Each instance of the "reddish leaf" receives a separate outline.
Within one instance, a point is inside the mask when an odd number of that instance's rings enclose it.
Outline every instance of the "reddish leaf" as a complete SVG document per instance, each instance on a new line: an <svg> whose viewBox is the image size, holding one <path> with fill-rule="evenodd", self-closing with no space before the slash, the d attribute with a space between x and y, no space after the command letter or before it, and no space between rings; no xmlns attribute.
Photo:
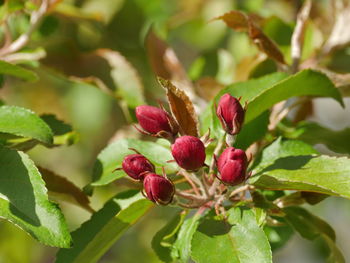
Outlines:
<svg viewBox="0 0 350 263"><path fill-rule="evenodd" d="M171 111L174 117L179 125L181 135L189 135L199 137L198 128L198 120L192 103L189 98L183 90L181 90L175 86L168 80L163 79L159 77L158 80L159 82L166 91L167 96Z"/></svg>
<svg viewBox="0 0 350 263"><path fill-rule="evenodd" d="M283 55L276 44L268 37L264 34L257 24L260 22L260 18L256 16L252 15L247 15L242 12L238 11L231 11L219 17L214 19L215 20L220 19L224 21L229 27L236 31L243 32L248 32L249 36L261 51L271 58L281 63L285 64L284 60Z"/></svg>
<svg viewBox="0 0 350 263"><path fill-rule="evenodd" d="M249 36L261 51L263 52L269 57L283 64L285 64L284 58L283 55L276 44L268 37L263 33L261 29L256 26L253 22L249 22Z"/></svg>
<svg viewBox="0 0 350 263"><path fill-rule="evenodd" d="M90 212L95 212L89 205L89 200L85 194L76 186L71 182L62 176L58 175L51 171L41 167L38 168L49 192L54 193L61 194L65 197L70 201L79 205L83 208Z"/></svg>

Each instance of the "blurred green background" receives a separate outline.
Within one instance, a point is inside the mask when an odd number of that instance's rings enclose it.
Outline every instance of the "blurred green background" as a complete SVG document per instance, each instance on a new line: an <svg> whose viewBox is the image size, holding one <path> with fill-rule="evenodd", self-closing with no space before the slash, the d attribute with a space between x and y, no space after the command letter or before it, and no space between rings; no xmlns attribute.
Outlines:
<svg viewBox="0 0 350 263"><path fill-rule="evenodd" d="M276 41L289 61L290 39L295 21L296 11L303 1L292 0L116 0L77 0L73 1L62 1L50 15L46 17L27 48L29 50L46 49L46 57L39 62L30 64L39 75L41 80L30 84L9 78L0 92L0 96L8 104L26 107L38 113L53 113L73 126L80 134L80 142L72 146L49 149L39 146L29 152L32 159L38 164L68 178L81 188L91 181L92 168L97 155L112 138L139 136L135 132L127 129L128 117L122 103L93 86L70 80L71 76L82 78L97 75L108 87L115 89L107 63L97 56L94 50L106 48L120 52L137 70L145 90L144 94L148 103L154 104L159 100L164 100L164 92L156 82L148 42L147 34L151 28L159 38L173 48L191 80L201 89L205 89L206 78L215 79L221 86L247 79L254 68L256 76L267 70L275 70L275 64L266 60L262 68L253 63L258 59L258 51L245 34L231 31L222 21L209 22L213 18L234 9L255 13L266 19L263 26L264 32ZM151 240L155 232L160 229L176 210L168 207L159 207L153 210L115 244L100 262L159 262L151 247ZM24 232L4 220L0 220L0 263L53 262L57 250L40 244ZM337 242L346 259L350 259L350 202L331 197L312 208L315 213L329 222L337 232ZM322 34L330 30L333 18L329 12L330 1L318 1L313 8L305 39L304 57L310 56L324 40ZM285 246L274 253L274 262L320 262L320 249L296 234ZM343 110L336 103L326 99L316 99L312 119L335 130L350 126L349 109ZM59 202L71 230L75 229L90 216L88 212L67 202ZM323 63L340 73L350 73L350 49L345 48ZM107 187L97 188L91 200L93 209L98 209L123 186L113 184ZM18 33L25 31L28 24L28 16L19 12L11 17ZM320 144L319 151L333 154Z"/></svg>

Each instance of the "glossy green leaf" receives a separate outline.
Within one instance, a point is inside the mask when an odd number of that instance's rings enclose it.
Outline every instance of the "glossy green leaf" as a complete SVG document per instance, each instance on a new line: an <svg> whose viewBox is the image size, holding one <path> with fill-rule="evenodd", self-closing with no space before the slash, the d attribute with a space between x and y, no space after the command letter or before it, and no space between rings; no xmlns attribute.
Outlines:
<svg viewBox="0 0 350 263"><path fill-rule="evenodd" d="M321 238L328 246L330 251L329 256L330 259L329 262L339 262L337 263L345 262L344 258L340 251L335 244L335 233L331 226L320 218L312 214L308 211L301 207L289 207L284 209L284 211L286 214L285 218L288 223L303 237L310 240L314 240L317 238Z"/></svg>
<svg viewBox="0 0 350 263"><path fill-rule="evenodd" d="M63 215L57 205L49 201L45 184L38 170L26 154L5 148L0 146L0 217L7 219L21 228L41 242L46 245L58 247L71 247L71 238L66 224Z"/></svg>
<svg viewBox="0 0 350 263"><path fill-rule="evenodd" d="M126 155L136 153L129 149L130 148L136 149L139 152L145 156L157 167L157 171L161 174L161 167L164 166L167 172L170 173L175 172L176 166L174 163L166 163L170 160L174 160L170 152L170 146L167 148L163 146L153 142L148 142L135 139L123 139L115 142L109 145L99 154L96 162L94 166L93 175L93 181L92 186L98 186L105 185L115 180L125 176L125 174L122 170L118 171L113 171L117 168L120 168L123 160Z"/></svg>
<svg viewBox="0 0 350 263"><path fill-rule="evenodd" d="M233 208L228 211L228 221L224 221L212 219L205 219L199 226L192 240L192 257L195 262L202 263L206 262L215 263L217 262L238 263L272 262L272 256L270 246L267 238L262 228L258 224L255 213L251 210L246 208L238 207L237 208Z"/></svg>
<svg viewBox="0 0 350 263"><path fill-rule="evenodd" d="M340 196L350 199L350 159L343 157L337 158L323 155L319 156L315 155L313 149L306 144L299 141L283 141L279 139L265 149L259 163L254 170L255 175L250 180L251 183L258 187L266 189L285 190L297 190L315 192L331 195Z"/></svg>
<svg viewBox="0 0 350 263"><path fill-rule="evenodd" d="M185 220L180 229L177 239L173 245L171 255L173 258L181 262L188 262L190 258L191 254L191 242L194 234L199 224L200 218L201 220L201 215L197 213L193 216Z"/></svg>
<svg viewBox="0 0 350 263"><path fill-rule="evenodd" d="M56 263L69 263L73 262L78 263L88 263L97 262L104 253L120 238L123 233L140 219L154 204L144 198L139 194L129 198L134 201L126 205L121 202L121 197L117 195L116 197L107 202L103 208L97 212L86 222L78 229L72 233L74 244L73 249L61 249L58 253L56 259Z"/></svg>
<svg viewBox="0 0 350 263"><path fill-rule="evenodd" d="M0 60L0 74L8 75L12 76L28 81L36 81L39 79L38 78L37 74L29 70L28 70L16 65Z"/></svg>
<svg viewBox="0 0 350 263"><path fill-rule="evenodd" d="M18 136L27 138L31 138L46 144L51 144L53 141L53 134L50 128L41 118L36 115L31 111L27 109L15 106L0 106L0 132Z"/></svg>
<svg viewBox="0 0 350 263"><path fill-rule="evenodd" d="M279 138L265 148L255 161L253 167L254 172L257 173L261 171L265 168L272 165L277 159L286 157L291 156L310 155L319 153L312 147L308 144L298 140L284 140L281 138Z"/></svg>
<svg viewBox="0 0 350 263"><path fill-rule="evenodd" d="M175 240L176 235L182 224L187 214L187 212L183 211L185 212L179 213L162 228L156 233L152 240L152 247L161 261L164 262L172 262L173 260L171 256L171 247L173 243Z"/></svg>
<svg viewBox="0 0 350 263"><path fill-rule="evenodd" d="M348 138L350 138L350 128L346 128L342 130L336 131L322 126L316 123L312 122L304 122L299 124L296 128L291 128L282 126L280 127L286 137L295 139L299 139L313 145L318 144L323 144L327 146L331 150L335 152L342 153L350 153L350 142Z"/></svg>
<svg viewBox="0 0 350 263"><path fill-rule="evenodd" d="M326 75L320 72L308 69L302 71L283 80L274 85L264 89L261 89L259 94L249 100L248 109L246 113L245 122L247 123L255 118L278 102L297 96L309 96L330 97L338 101L343 106L344 106L340 92Z"/></svg>
<svg viewBox="0 0 350 263"><path fill-rule="evenodd" d="M41 119L45 121L46 124L50 127L53 132L54 135L53 146L67 145L68 146L74 144L78 142L80 138L78 133L77 132L73 130L72 126L68 124L63 121L58 119L55 115L51 114L45 114L40 116Z"/></svg>

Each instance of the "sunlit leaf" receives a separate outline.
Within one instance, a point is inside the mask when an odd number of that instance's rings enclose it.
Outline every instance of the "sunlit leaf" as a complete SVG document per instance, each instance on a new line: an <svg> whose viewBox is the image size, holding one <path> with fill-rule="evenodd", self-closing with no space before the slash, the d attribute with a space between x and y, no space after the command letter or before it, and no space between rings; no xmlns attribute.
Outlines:
<svg viewBox="0 0 350 263"><path fill-rule="evenodd" d="M272 262L272 255L270 246L267 238L262 228L258 226L256 216L252 210L245 208L238 207L236 208L231 208L228 212L228 217L227 221L211 219L205 219L199 226L192 240L192 257L197 263L208 262L217 263L226 262L231 263Z"/></svg>
<svg viewBox="0 0 350 263"><path fill-rule="evenodd" d="M42 243L46 245L58 247L71 247L71 238L66 224L63 215L57 205L48 200L47 190L38 170L26 154L5 148L0 146L0 217L4 218L15 224L21 228Z"/></svg>
<svg viewBox="0 0 350 263"><path fill-rule="evenodd" d="M125 231L133 225L148 211L153 207L153 203L144 199L139 200L143 195L130 196L128 193L126 196L116 196L109 201L86 222L78 229L72 233L74 244L73 249L60 249L56 257L56 263L67 263L71 262L78 263L88 263L97 262L103 255L121 236ZM125 206L121 203L129 200L120 200L121 199L130 198L133 202Z"/></svg>
<svg viewBox="0 0 350 263"><path fill-rule="evenodd" d="M198 227L201 216L198 212L195 215L185 220L181 227L176 240L172 247L172 251L171 253L172 257L180 261L185 263L186 261L187 263L190 258L191 254L191 242L197 228Z"/></svg>
<svg viewBox="0 0 350 263"><path fill-rule="evenodd" d="M51 144L53 141L53 134L50 128L41 118L36 115L31 111L27 109L14 106L0 106L0 132L18 136L27 138L31 138L43 143Z"/></svg>
<svg viewBox="0 0 350 263"><path fill-rule="evenodd" d="M262 157L259 164L254 170L255 175L250 179L252 184L264 189L287 190L286 189L316 192L330 195L341 196L346 198L350 198L350 159L343 157L339 158L313 154L313 150L306 144L299 141L288 141L284 142L277 140L263 151Z"/></svg>

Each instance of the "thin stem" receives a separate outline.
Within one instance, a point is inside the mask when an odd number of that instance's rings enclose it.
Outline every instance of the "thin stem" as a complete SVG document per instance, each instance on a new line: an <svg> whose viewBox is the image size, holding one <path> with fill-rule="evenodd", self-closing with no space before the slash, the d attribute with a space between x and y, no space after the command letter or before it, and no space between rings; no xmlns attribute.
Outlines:
<svg viewBox="0 0 350 263"><path fill-rule="evenodd" d="M194 182L193 182L191 177L189 175L185 170L181 170L181 172L180 172L191 186L196 194L199 196L201 195L198 188Z"/></svg>
<svg viewBox="0 0 350 263"><path fill-rule="evenodd" d="M252 190L256 188L254 186L250 185L247 184L237 188L230 193L229 198L230 198L238 194L247 190Z"/></svg>
<svg viewBox="0 0 350 263"><path fill-rule="evenodd" d="M31 15L30 20L30 25L27 31L18 37L15 41L8 45L5 44L1 50L0 51L0 56L2 56L16 52L23 48L29 41L32 34L37 28L42 20L44 16L47 12L50 6L50 1L48 0L43 0L38 10L34 11ZM53 3L55 2L54 0Z"/></svg>

